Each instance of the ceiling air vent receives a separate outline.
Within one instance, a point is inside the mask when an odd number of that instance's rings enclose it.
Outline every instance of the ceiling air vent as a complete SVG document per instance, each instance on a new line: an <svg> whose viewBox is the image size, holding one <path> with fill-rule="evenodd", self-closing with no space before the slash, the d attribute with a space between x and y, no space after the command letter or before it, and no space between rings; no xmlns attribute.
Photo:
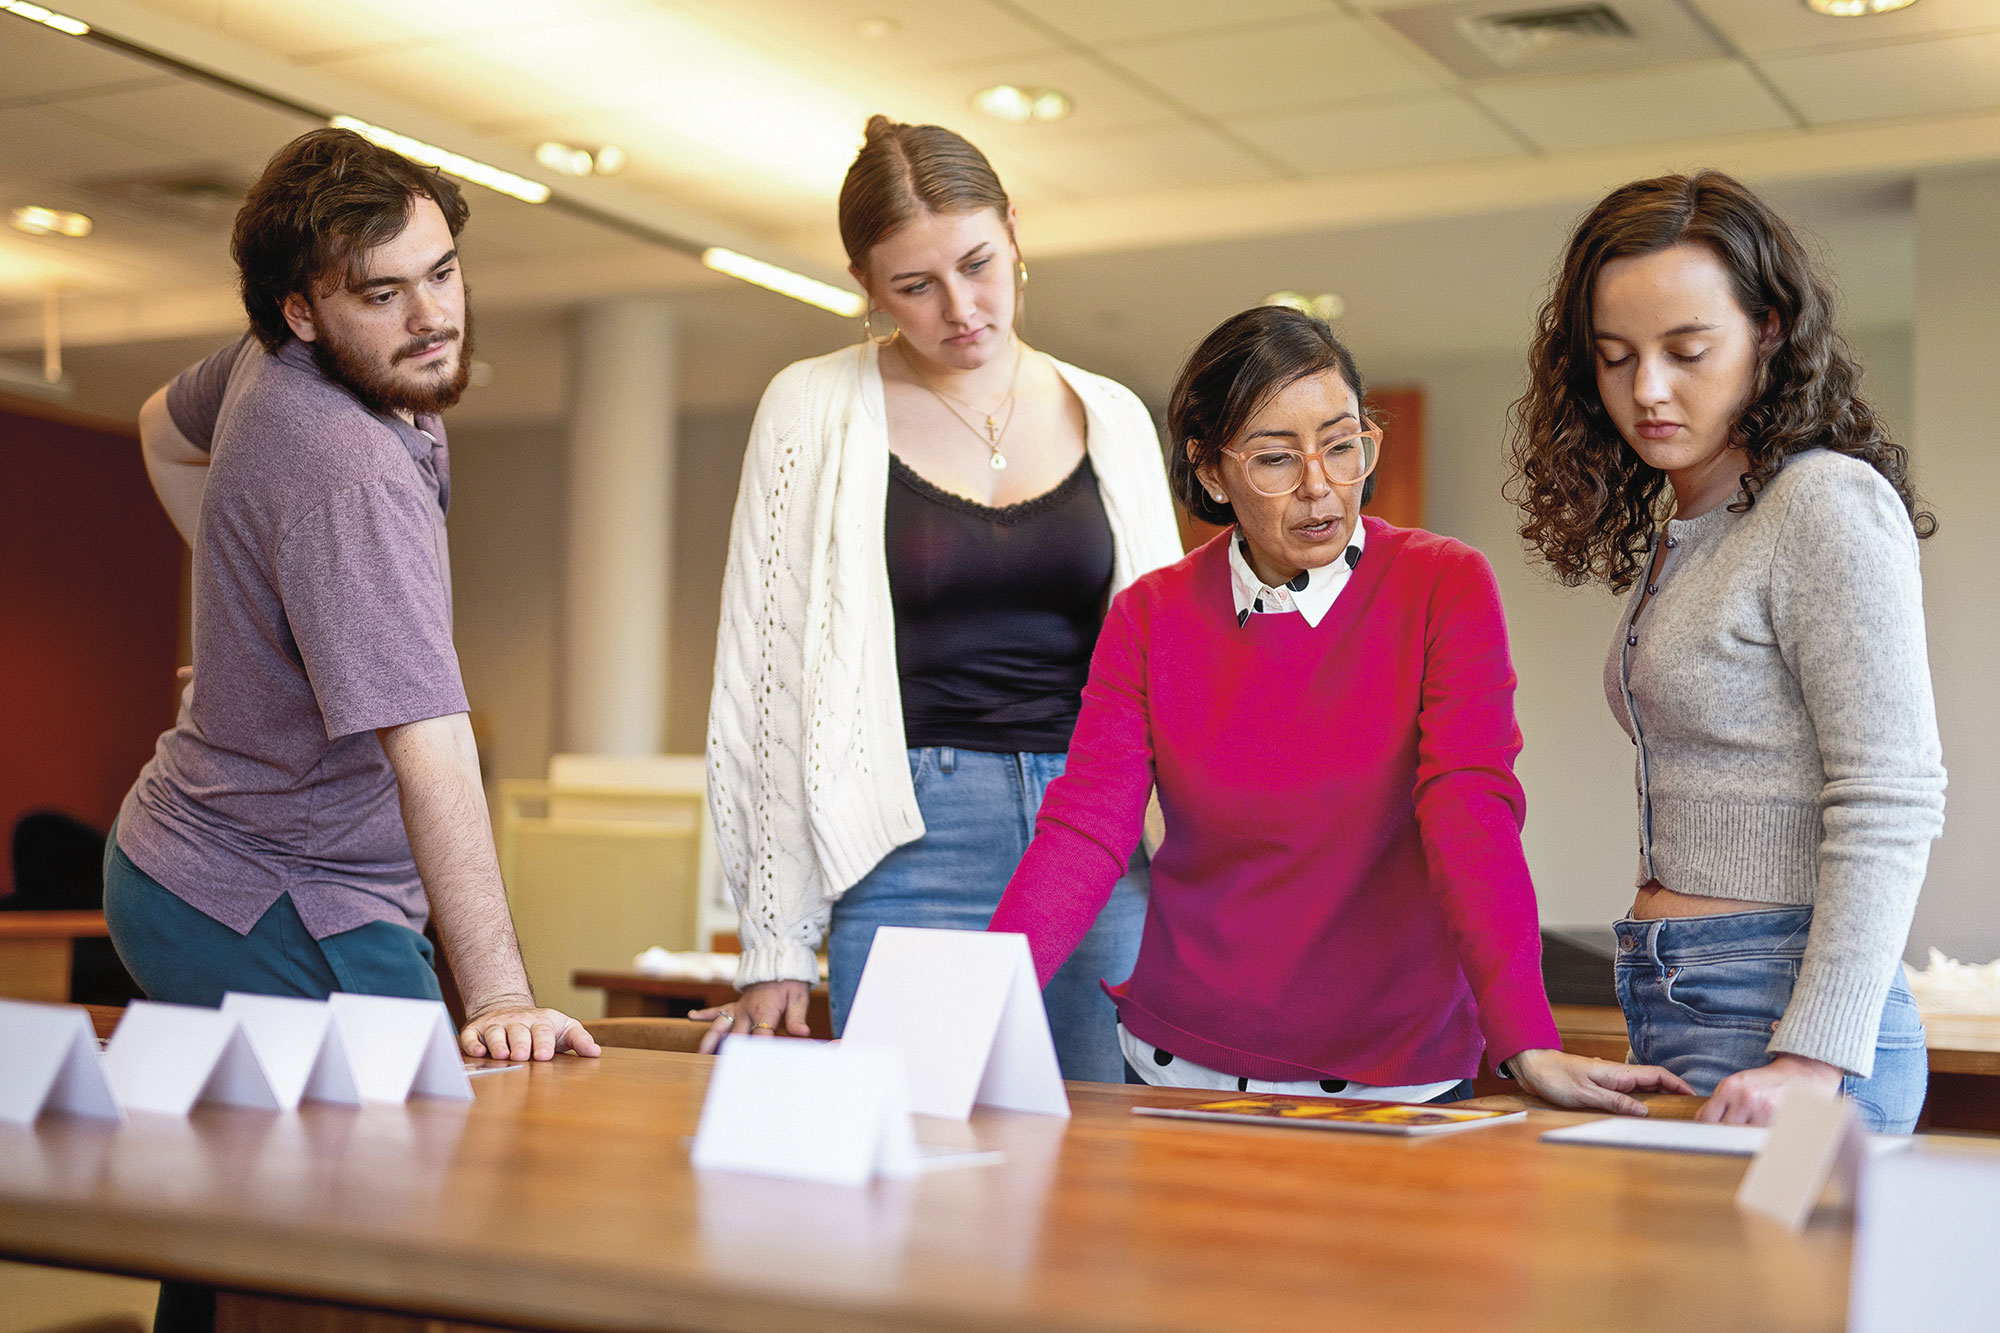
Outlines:
<svg viewBox="0 0 2000 1333"><path fill-rule="evenodd" d="M1505 0L1448 0L1383 11L1381 18L1461 78L1470 79L1581 74L1710 58L1726 54L1711 35L1678 0L1617 0L1556 6Z"/></svg>
<svg viewBox="0 0 2000 1333"><path fill-rule="evenodd" d="M1527 59L1548 54L1553 47L1636 41L1636 35L1630 25L1609 5L1593 4L1492 14L1465 15L1457 21L1460 31L1499 65L1514 66Z"/></svg>

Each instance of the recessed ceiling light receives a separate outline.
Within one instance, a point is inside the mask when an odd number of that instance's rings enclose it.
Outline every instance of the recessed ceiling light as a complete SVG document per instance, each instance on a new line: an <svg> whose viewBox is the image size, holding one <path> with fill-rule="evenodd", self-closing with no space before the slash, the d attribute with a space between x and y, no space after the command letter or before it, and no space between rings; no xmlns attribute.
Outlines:
<svg viewBox="0 0 2000 1333"><path fill-rule="evenodd" d="M16 208L11 213L10 222L15 229L31 235L79 238L88 236L93 229L93 222L88 216L78 213L31 205Z"/></svg>
<svg viewBox="0 0 2000 1333"><path fill-rule="evenodd" d="M548 168L569 176L581 177L594 174L607 175L621 171L627 163L627 156L623 150L613 145L606 145L593 151L551 141L542 143L534 150L537 161Z"/></svg>
<svg viewBox="0 0 2000 1333"><path fill-rule="evenodd" d="M1913 5L1916 0L1805 0L1807 7L1819 14L1836 17L1861 17L1896 11Z"/></svg>
<svg viewBox="0 0 2000 1333"><path fill-rule="evenodd" d="M89 25L77 19L55 12L26 0L0 0L0 10L37 22L70 36L85 36L92 30Z"/></svg>
<svg viewBox="0 0 2000 1333"><path fill-rule="evenodd" d="M896 19L886 16L871 16L858 21L856 28L858 34L865 39L872 41L884 40L898 34L902 26Z"/></svg>
<svg viewBox="0 0 2000 1333"><path fill-rule="evenodd" d="M1267 296L1261 304L1290 308L1328 322L1336 321L1346 313L1347 306L1343 298L1335 294L1327 293L1308 295L1290 291L1280 291Z"/></svg>
<svg viewBox="0 0 2000 1333"><path fill-rule="evenodd" d="M997 119L1017 124L1033 121L1052 121L1066 117L1074 106L1068 95L1056 90L1027 88L1009 84L1000 84L983 89L973 95L971 102L974 108Z"/></svg>

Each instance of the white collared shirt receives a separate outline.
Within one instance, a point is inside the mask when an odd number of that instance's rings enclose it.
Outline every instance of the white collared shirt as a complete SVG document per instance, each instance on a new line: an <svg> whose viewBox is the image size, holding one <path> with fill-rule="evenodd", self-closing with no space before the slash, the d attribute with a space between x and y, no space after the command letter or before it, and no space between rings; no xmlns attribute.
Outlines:
<svg viewBox="0 0 2000 1333"><path fill-rule="evenodd" d="M1318 568L1305 570L1288 583L1274 589L1262 583L1245 556L1246 541L1238 531L1230 542L1228 556L1237 622L1240 628L1252 613L1283 613L1297 611L1312 628L1317 626L1348 583L1365 545L1365 527L1358 519L1343 555Z"/></svg>

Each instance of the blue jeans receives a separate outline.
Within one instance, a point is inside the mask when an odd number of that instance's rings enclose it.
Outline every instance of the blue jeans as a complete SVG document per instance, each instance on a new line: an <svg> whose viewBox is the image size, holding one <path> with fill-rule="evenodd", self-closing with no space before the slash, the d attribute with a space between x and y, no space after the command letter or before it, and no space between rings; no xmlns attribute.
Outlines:
<svg viewBox="0 0 2000 1333"><path fill-rule="evenodd" d="M842 1032L877 926L984 930L1033 835L1035 818L1046 787L1065 770L1063 753L988 753L939 746L907 751L918 804L927 831L922 838L895 849L833 905L828 941L830 1006L834 1033ZM1098 981L1123 982L1136 960L1147 903L1148 868L1141 849L1083 942L1043 991L1062 1074L1066 1079L1119 1082L1125 1065L1116 1034L1116 1010Z"/></svg>
<svg viewBox="0 0 2000 1333"><path fill-rule="evenodd" d="M188 904L148 876L118 848L115 826L105 856L105 913L114 945L140 989L154 1001L218 1007L227 991L323 998L334 991L440 1000L431 944L421 933L400 924L377 922L314 941L288 895L279 897L245 937Z"/></svg>
<svg viewBox="0 0 2000 1333"><path fill-rule="evenodd" d="M1682 918L1617 921L1616 985L1635 1061L1667 1067L1705 1096L1729 1074L1769 1063L1768 1043L1792 996L1812 919L1810 906ZM1841 1092L1855 1101L1871 1131L1907 1134L1914 1126L1926 1097L1928 1061L1925 1031L1900 964L1881 1015L1871 1076L1843 1076Z"/></svg>

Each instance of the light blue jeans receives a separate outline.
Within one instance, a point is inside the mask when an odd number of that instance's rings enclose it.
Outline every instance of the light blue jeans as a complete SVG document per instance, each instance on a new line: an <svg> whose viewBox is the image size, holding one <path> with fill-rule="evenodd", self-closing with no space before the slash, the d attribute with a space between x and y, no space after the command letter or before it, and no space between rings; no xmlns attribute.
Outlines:
<svg viewBox="0 0 2000 1333"><path fill-rule="evenodd" d="M984 930L1033 835L1036 815L1047 785L1065 770L1063 753L988 753L939 746L907 751L918 804L926 829L924 837L896 849L834 903L828 940L830 1006L834 1034L842 1032L876 929L884 925ZM1081 945L1043 991L1061 1069L1065 1079L1118 1082L1124 1078L1124 1059L1117 1040L1115 1007L1098 982L1126 980L1136 960L1146 910L1149 870L1141 848Z"/></svg>
<svg viewBox="0 0 2000 1333"><path fill-rule="evenodd" d="M1767 1045L1789 1002L1813 917L1810 906L1659 920L1618 920L1616 983L1635 1061L1665 1066L1706 1096L1728 1074L1770 1063ZM1900 964L1881 1015L1871 1076L1844 1076L1840 1091L1855 1101L1871 1131L1906 1134L1915 1126L1928 1088L1926 1034Z"/></svg>

